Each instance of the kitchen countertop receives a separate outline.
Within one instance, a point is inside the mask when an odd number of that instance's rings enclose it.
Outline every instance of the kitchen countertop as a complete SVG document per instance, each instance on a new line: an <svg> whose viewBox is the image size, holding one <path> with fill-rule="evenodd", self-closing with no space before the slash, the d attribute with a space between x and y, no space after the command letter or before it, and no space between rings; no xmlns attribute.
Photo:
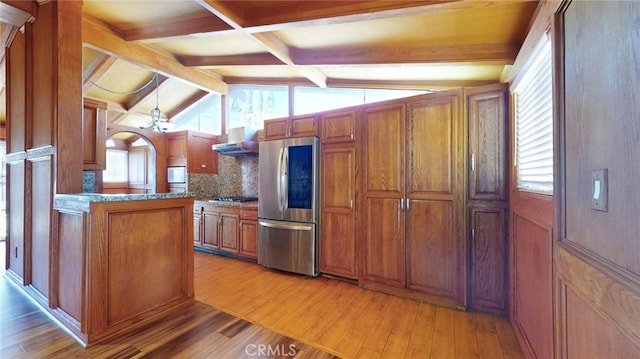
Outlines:
<svg viewBox="0 0 640 359"><path fill-rule="evenodd" d="M196 199L194 203L195 206L201 206L206 204L211 205L227 207L252 208L258 208L258 201L238 202L222 201L218 201L203 199Z"/></svg>
<svg viewBox="0 0 640 359"><path fill-rule="evenodd" d="M142 194L113 194L91 193L79 193L77 194L55 194L54 200L85 202L107 202L128 201L147 200L168 199L194 197L193 193L164 193Z"/></svg>

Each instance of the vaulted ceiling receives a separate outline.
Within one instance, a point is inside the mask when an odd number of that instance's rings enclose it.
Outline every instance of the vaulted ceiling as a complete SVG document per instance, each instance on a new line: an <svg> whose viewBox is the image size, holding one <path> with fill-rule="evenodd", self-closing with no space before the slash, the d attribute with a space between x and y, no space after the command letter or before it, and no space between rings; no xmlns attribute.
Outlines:
<svg viewBox="0 0 640 359"><path fill-rule="evenodd" d="M170 120L210 94L226 94L229 84L287 84L326 87L437 89L495 83L504 80L522 44L537 6L538 1L481 0L381 1L298 1L138 0L83 0L83 34L84 96L108 102L110 123L137 126L148 120L148 113L156 104L156 83L152 79L157 71L158 102L165 118ZM4 97L4 72L2 76L0 95ZM2 25L0 34L6 32L7 25Z"/></svg>

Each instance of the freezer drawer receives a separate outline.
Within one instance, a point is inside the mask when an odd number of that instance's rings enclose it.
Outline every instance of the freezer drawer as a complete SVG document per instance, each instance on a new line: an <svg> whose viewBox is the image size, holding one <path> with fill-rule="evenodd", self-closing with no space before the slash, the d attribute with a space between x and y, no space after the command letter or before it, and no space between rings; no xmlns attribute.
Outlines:
<svg viewBox="0 0 640 359"><path fill-rule="evenodd" d="M318 260L317 255L318 251L316 225L312 223L300 223L259 219L258 246L258 263L268 268L272 268L290 272L314 276L318 276Z"/></svg>

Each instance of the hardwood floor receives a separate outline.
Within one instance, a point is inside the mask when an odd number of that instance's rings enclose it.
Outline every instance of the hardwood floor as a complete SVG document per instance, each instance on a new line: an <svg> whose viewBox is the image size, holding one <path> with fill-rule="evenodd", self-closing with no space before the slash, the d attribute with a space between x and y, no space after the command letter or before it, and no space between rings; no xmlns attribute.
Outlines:
<svg viewBox="0 0 640 359"><path fill-rule="evenodd" d="M470 313L418 302L360 288L353 284L323 277L312 279L282 272L264 269L258 265L210 254L196 253L195 264L195 284L197 300L238 317L344 358L519 358L523 357L510 323L505 319L479 313Z"/></svg>
<svg viewBox="0 0 640 359"><path fill-rule="evenodd" d="M29 300L4 278L0 278L0 358L244 358L289 357L295 352L295 358L520 358L522 354L510 325L506 320L478 313L469 313L404 299L359 288L352 284L328 278L309 278L265 269L255 264L214 255L195 252L196 302L178 316L105 344L98 344L84 349L46 316ZM4 258L4 243L0 242L0 255Z"/></svg>

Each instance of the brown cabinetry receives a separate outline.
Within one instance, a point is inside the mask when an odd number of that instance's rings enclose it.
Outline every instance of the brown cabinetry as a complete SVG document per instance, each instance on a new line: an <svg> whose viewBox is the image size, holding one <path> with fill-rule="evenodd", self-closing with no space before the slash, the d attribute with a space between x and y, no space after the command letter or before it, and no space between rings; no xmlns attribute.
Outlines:
<svg viewBox="0 0 640 359"><path fill-rule="evenodd" d="M196 246L207 249L235 254L253 259L257 257L257 209L253 208L243 208L231 205L218 205L208 202L195 201L196 213L194 219L194 227L198 227L198 230L194 230L194 243ZM199 236L195 236L195 232L199 232Z"/></svg>
<svg viewBox="0 0 640 359"><path fill-rule="evenodd" d="M506 314L507 296L507 245L506 238L507 208L484 206L480 207L473 207L469 209L471 225L471 239L470 252L472 265L470 273L471 277L469 292L469 304L472 309L499 314Z"/></svg>
<svg viewBox="0 0 640 359"><path fill-rule="evenodd" d="M507 87L503 85L494 85L466 90L468 137L468 196L467 204L469 219L467 235L469 240L470 267L469 274L469 305L472 309L502 315L507 314L507 263L507 234L506 225L508 208L507 143Z"/></svg>
<svg viewBox="0 0 640 359"><path fill-rule="evenodd" d="M318 121L316 115L304 115L302 116L297 116L264 121L264 130L265 140L270 140L288 138L301 137L318 136Z"/></svg>
<svg viewBox="0 0 640 359"><path fill-rule="evenodd" d="M356 188L358 168L357 150L355 141L357 117L356 110L352 111L341 111L324 113L321 118L321 140L323 145L321 163L321 215L319 265L321 272L357 280L356 249Z"/></svg>
<svg viewBox="0 0 640 359"><path fill-rule="evenodd" d="M212 145L218 142L215 135L208 134L192 131L179 131L167 133L166 137L167 141L167 166L185 166L188 173L198 173L213 174L217 173L217 153L212 150Z"/></svg>
<svg viewBox="0 0 640 359"><path fill-rule="evenodd" d="M426 95L416 102L399 101L366 107L363 114L364 165L364 205L363 215L366 231L364 235L361 277L365 286L375 283L421 293L440 302L453 305L462 300L463 294L459 288L459 274L464 271L463 253L459 252L460 234L456 229L464 215L461 200L464 188L460 188L463 160L459 148L462 125L460 113L460 94L457 90L443 93Z"/></svg>
<svg viewBox="0 0 640 359"><path fill-rule="evenodd" d="M356 120L357 119L356 110L350 110L348 111L338 111L323 113L321 117L321 143L324 144L334 143L355 142Z"/></svg>
<svg viewBox="0 0 640 359"><path fill-rule="evenodd" d="M243 209L240 210L240 236L239 255L253 259L257 259L257 248L258 218L257 209Z"/></svg>
<svg viewBox="0 0 640 359"><path fill-rule="evenodd" d="M107 103L85 98L82 123L83 139L83 169L88 170L103 171L106 167L106 137L107 115Z"/></svg>

